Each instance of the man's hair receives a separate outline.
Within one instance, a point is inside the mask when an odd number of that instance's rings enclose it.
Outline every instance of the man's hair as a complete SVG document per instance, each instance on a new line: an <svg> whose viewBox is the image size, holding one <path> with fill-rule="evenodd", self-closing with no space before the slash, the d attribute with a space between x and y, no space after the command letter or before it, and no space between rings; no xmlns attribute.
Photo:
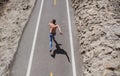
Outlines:
<svg viewBox="0 0 120 76"><path fill-rule="evenodd" d="M54 19L53 18L52 23L56 25L56 20Z"/></svg>

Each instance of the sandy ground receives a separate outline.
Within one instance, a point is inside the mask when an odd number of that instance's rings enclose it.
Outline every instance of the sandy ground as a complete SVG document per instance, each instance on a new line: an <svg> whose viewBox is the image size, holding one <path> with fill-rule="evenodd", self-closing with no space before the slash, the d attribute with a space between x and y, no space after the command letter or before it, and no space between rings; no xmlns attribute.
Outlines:
<svg viewBox="0 0 120 76"><path fill-rule="evenodd" d="M25 24L26 25L29 18L32 10L34 6L36 0L11 0L5 3L3 4L5 5L0 5L0 76L9 76L10 70L11 67L14 59L14 57L16 53L19 41L22 35L23 29L25 28Z"/></svg>

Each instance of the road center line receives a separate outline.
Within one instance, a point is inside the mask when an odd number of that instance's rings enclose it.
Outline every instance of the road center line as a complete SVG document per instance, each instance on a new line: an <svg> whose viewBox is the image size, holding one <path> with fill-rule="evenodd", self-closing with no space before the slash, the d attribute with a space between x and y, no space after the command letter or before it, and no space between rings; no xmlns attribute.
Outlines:
<svg viewBox="0 0 120 76"><path fill-rule="evenodd" d="M56 5L56 0L54 0L54 5Z"/></svg>
<svg viewBox="0 0 120 76"><path fill-rule="evenodd" d="M51 71L50 76L53 76L53 73Z"/></svg>
<svg viewBox="0 0 120 76"><path fill-rule="evenodd" d="M68 25L69 29L70 42L71 51L72 61L72 66L73 72L73 76L76 76L76 71L75 60L74 54L74 50L73 46L74 48L73 43L72 33L71 22L70 18L71 19L70 17L69 4L68 0L66 0L67 11L68 15L68 24L69 26Z"/></svg>
<svg viewBox="0 0 120 76"><path fill-rule="evenodd" d="M35 46L36 43L38 30L40 22L42 10L43 6L44 0L42 0L41 3L41 4L38 17L35 31L33 42L30 55L28 66L26 76L30 76L31 68L34 54Z"/></svg>

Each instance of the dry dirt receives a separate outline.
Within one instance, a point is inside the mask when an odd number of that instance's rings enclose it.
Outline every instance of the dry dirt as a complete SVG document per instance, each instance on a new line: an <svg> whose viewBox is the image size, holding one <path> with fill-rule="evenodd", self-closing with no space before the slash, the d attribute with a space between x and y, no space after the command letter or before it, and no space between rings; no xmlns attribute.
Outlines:
<svg viewBox="0 0 120 76"><path fill-rule="evenodd" d="M10 1L5 0L8 1L2 4L0 4L0 76L9 76L10 72L10 69L12 65L14 58L14 57L16 53L19 41L22 35L23 29L25 28L25 24L26 25L29 18L32 10L34 6L36 0L8 0Z"/></svg>
<svg viewBox="0 0 120 76"><path fill-rule="evenodd" d="M120 0L72 0L72 5L74 9L75 13L75 18L78 34L80 51L82 56L83 56L84 70L83 68L84 75L82 76L120 76Z"/></svg>

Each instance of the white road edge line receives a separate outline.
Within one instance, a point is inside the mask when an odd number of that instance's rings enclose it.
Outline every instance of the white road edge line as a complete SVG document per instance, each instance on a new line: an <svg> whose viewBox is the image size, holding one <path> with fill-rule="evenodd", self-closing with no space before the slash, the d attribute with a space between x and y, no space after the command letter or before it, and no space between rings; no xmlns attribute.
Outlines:
<svg viewBox="0 0 120 76"><path fill-rule="evenodd" d="M37 36L39 26L41 17L42 10L43 6L44 0L42 0L41 3L39 14L37 21L35 32L34 36L33 43L31 50L29 61L27 71L26 76L30 76L30 75L32 64L34 53L35 47Z"/></svg>
<svg viewBox="0 0 120 76"><path fill-rule="evenodd" d="M73 76L76 76L76 69L75 60L74 54L74 50L73 46L74 48L73 43L72 33L71 22L70 18L71 19L70 17L69 4L68 0L66 0L67 10L68 16L68 20L69 30L70 42L71 51L72 61L72 66L73 72Z"/></svg>

